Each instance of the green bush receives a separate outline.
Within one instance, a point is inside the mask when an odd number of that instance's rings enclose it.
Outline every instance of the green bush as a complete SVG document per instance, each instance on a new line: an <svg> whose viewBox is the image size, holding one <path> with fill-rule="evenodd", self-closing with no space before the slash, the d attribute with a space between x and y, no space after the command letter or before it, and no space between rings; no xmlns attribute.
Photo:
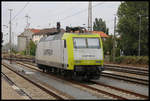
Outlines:
<svg viewBox="0 0 150 101"><path fill-rule="evenodd" d="M120 62L121 64L124 58L124 56L120 56L122 57L117 57L115 58L115 62L120 64Z"/></svg>
<svg viewBox="0 0 150 101"><path fill-rule="evenodd" d="M28 51L30 51L30 55L33 56L35 56L36 48L36 44L31 40L28 46L30 50Z"/></svg>
<svg viewBox="0 0 150 101"><path fill-rule="evenodd" d="M22 51L21 50L20 55L26 55L26 50Z"/></svg>
<svg viewBox="0 0 150 101"><path fill-rule="evenodd" d="M20 52L20 55L31 56L35 56L36 49L36 45L31 39L26 49L25 50ZM27 52L27 50L28 50L28 51Z"/></svg>
<svg viewBox="0 0 150 101"><path fill-rule="evenodd" d="M142 57L138 57L138 61L136 61L140 64L148 64L149 62L149 60L147 56L140 56Z"/></svg>
<svg viewBox="0 0 150 101"><path fill-rule="evenodd" d="M113 62L113 56L111 54L109 60L111 62Z"/></svg>
<svg viewBox="0 0 150 101"><path fill-rule="evenodd" d="M120 65L120 63L129 64L141 64L148 65L149 61L148 56L119 56L121 57L116 57L115 59L115 63L119 63Z"/></svg>

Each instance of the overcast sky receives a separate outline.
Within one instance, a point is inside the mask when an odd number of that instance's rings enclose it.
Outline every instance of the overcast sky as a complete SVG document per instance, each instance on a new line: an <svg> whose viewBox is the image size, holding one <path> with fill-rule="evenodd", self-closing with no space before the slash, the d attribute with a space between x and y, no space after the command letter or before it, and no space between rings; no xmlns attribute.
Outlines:
<svg viewBox="0 0 150 101"><path fill-rule="evenodd" d="M13 9L12 14L12 29L13 35L12 37L13 43L17 44L17 36L24 31L24 29L26 26L27 22L26 15L30 16L29 22L30 24L29 28L43 29L44 28L56 27L56 22L60 21L59 22L61 23L61 27L65 29L66 26L79 26L86 27L88 24L88 2L55 2L57 1L53 2L5 2L3 1L1 6L2 10L1 15L2 15L1 19L2 21L1 25L2 31L4 34L4 44L8 42L9 42L9 27L3 26L4 25L10 26L9 25L10 15L10 11L7 9ZM116 15L118 7L122 3L118 1L114 2L113 1L107 2L102 2L94 1L96 2L92 2L92 22L94 22L95 18L101 18L106 22L106 26L109 28L109 32L110 34L114 32L114 15L115 13ZM7 34L8 32L8 36Z"/></svg>

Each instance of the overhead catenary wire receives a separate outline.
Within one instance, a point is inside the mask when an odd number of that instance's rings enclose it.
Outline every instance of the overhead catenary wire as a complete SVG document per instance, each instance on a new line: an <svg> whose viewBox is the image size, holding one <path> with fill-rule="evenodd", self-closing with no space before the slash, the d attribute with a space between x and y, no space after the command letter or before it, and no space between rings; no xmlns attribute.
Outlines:
<svg viewBox="0 0 150 101"><path fill-rule="evenodd" d="M14 20L16 16L17 16L26 8L29 3L28 1L23 8L11 19Z"/></svg>
<svg viewBox="0 0 150 101"><path fill-rule="evenodd" d="M65 20L73 16L78 15L88 10L89 9L85 9L80 11L79 11L71 15L65 17L59 20ZM93 8L103 4L105 3L99 3L93 6L91 7Z"/></svg>
<svg viewBox="0 0 150 101"><path fill-rule="evenodd" d="M27 6L29 3L28 1L23 8L11 19L11 21L15 19ZM9 22L7 25L8 27Z"/></svg>
<svg viewBox="0 0 150 101"><path fill-rule="evenodd" d="M11 19L11 21L12 23L12 20L13 20L25 9L29 3L28 1L21 10ZM8 26L9 22L8 24L5 26ZM10 24L14 24L14 22L13 23ZM14 37L14 36L13 35L13 37Z"/></svg>

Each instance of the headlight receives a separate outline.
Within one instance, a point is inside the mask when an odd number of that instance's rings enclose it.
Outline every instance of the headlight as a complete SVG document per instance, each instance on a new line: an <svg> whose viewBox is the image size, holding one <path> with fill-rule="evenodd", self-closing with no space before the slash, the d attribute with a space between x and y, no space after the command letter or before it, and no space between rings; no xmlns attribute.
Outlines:
<svg viewBox="0 0 150 101"><path fill-rule="evenodd" d="M96 61L96 63L101 63L101 61Z"/></svg>
<svg viewBox="0 0 150 101"><path fill-rule="evenodd" d="M75 60L75 63L81 63L81 61L79 60Z"/></svg>

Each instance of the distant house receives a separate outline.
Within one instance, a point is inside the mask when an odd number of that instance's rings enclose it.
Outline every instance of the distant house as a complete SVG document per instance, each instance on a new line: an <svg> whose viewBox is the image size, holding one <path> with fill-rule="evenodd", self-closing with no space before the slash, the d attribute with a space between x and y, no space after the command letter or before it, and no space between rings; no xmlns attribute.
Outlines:
<svg viewBox="0 0 150 101"><path fill-rule="evenodd" d="M31 39L32 41L32 35L35 33L41 31L38 29L25 29L25 31L18 36L18 45L17 45L18 47L18 51L22 51L26 49L28 44Z"/></svg>
<svg viewBox="0 0 150 101"><path fill-rule="evenodd" d="M99 34L101 36L102 40L104 40L109 37L107 34L101 31L92 31L93 34Z"/></svg>
<svg viewBox="0 0 150 101"><path fill-rule="evenodd" d="M34 33L32 36L32 40L37 44L42 37L48 37L46 36L53 34L51 33L57 32L57 29L55 28L45 28L47 29L43 29L38 32ZM63 30L62 28L61 31L65 32L64 28Z"/></svg>

